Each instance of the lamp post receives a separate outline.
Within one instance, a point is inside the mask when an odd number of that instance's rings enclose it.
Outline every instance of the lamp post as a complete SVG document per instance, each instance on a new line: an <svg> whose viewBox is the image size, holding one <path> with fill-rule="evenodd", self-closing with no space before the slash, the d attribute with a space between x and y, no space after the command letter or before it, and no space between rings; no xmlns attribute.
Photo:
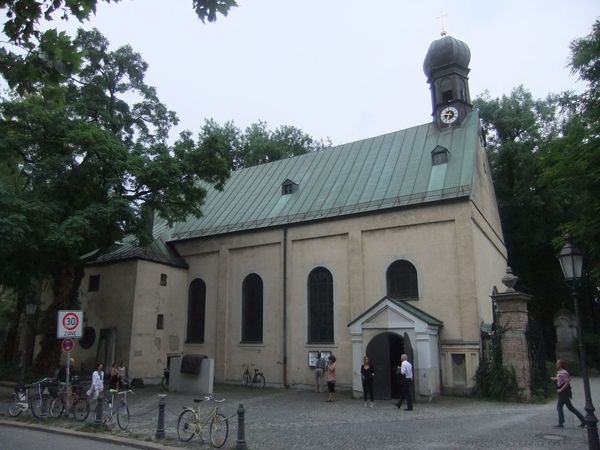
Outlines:
<svg viewBox="0 0 600 450"><path fill-rule="evenodd" d="M37 308L37 304L33 303L31 295L27 296L27 301L25 305L25 321L23 330L24 336L23 343L23 347L21 356L19 378L19 384L24 384L25 373L25 369L27 361L29 350L29 346L28 344L29 340L30 324L31 320L35 315Z"/></svg>
<svg viewBox="0 0 600 450"><path fill-rule="evenodd" d="M598 419L594 415L594 408L591 397L588 371L587 366L585 349L583 344L581 318L580 308L576 292L578 286L581 279L583 260L583 254L572 242L572 237L568 234L564 237L566 242L561 250L558 257L567 285L571 288L571 295L573 299L576 319L578 343L583 380L585 397L585 407L586 415L584 418L587 428L588 434L588 445L590 450L600 450L599 440L597 426Z"/></svg>

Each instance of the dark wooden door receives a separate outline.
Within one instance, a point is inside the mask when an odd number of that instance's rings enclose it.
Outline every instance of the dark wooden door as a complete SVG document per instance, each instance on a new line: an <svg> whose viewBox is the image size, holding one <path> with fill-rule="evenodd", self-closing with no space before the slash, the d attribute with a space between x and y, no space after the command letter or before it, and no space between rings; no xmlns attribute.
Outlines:
<svg viewBox="0 0 600 450"><path fill-rule="evenodd" d="M374 337L367 346L366 354L375 371L374 386L374 397L378 400L388 400L392 398L398 398L400 393L400 387L398 383L398 378L395 372L400 362L400 357L404 350L404 341L402 337L396 334L388 332L384 332Z"/></svg>

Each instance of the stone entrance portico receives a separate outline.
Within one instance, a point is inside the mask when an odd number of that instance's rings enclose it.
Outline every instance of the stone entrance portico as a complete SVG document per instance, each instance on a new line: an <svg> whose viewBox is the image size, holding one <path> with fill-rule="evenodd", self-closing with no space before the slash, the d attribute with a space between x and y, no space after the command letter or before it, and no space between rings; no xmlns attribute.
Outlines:
<svg viewBox="0 0 600 450"><path fill-rule="evenodd" d="M352 339L352 355L354 371L353 376L353 392L356 397L362 395L362 386L360 370L367 347L372 340L383 333L391 333L400 336L404 343L404 351L408 356L412 353L415 393L416 397L432 398L440 394L440 373L439 330L443 326L442 322L419 309L411 302L392 299L386 296L374 305L348 324ZM388 373L376 374L376 381L382 382L377 378L394 376ZM400 361L388 361L385 367L398 365Z"/></svg>

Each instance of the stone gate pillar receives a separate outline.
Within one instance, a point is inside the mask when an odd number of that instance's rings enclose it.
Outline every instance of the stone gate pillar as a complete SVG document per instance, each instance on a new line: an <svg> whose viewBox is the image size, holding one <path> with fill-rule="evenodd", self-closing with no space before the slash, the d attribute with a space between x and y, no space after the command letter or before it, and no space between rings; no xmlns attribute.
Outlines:
<svg viewBox="0 0 600 450"><path fill-rule="evenodd" d="M501 339L503 364L505 367L514 368L517 384L522 396L526 399L530 399L531 395L530 385L531 381L531 368L528 344L526 334L528 327L528 311L527 304L531 296L513 289L519 277L514 276L510 267L506 267L506 275L501 279L506 288L504 292L492 294L492 298L495 302L498 325L504 332Z"/></svg>

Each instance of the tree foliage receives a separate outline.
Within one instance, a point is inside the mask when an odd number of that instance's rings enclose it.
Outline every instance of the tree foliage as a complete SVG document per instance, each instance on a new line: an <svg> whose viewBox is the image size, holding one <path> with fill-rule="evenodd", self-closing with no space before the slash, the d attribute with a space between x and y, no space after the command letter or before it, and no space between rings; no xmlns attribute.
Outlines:
<svg viewBox="0 0 600 450"><path fill-rule="evenodd" d="M542 100L534 100L532 94L520 85L512 91L510 95L495 99L485 96L475 100L487 135L487 147L498 205L509 259L508 263L520 277L520 288L535 295L535 299L530 305L530 310L536 318L541 318L550 324L556 305L560 305L560 272L551 243L556 236L561 214L562 204L565 200L556 189L543 184L540 179L543 172L543 161L540 157L547 145L555 140L559 134L562 118L559 101L555 95Z"/></svg>
<svg viewBox="0 0 600 450"><path fill-rule="evenodd" d="M520 288L534 295L529 308L535 318L542 319L547 337L553 335L552 317L567 297L556 257L559 248L564 244L563 235L568 229L586 256L585 266L587 271L581 291L585 324L593 323L595 330L599 330L598 309L593 302L596 286L600 286L600 22L596 21L590 35L572 42L571 70L587 83L587 90L579 95L569 92L553 95L541 100L534 100L530 92L520 86L508 96L493 100L485 96L476 100L488 138L488 151L509 258L509 263L520 277Z"/></svg>
<svg viewBox="0 0 600 450"><path fill-rule="evenodd" d="M14 95L0 102L0 161L4 161L0 181L0 230L3 242L0 248L0 285L25 285L33 278L52 275L55 301L49 311L74 306L82 273L82 255L92 250L105 248L128 234L136 234L143 242L149 213L154 211L169 222L185 219L189 215L200 216L205 193L201 180L221 188L229 175L228 154L210 138L197 143L186 131L171 146L167 141L170 129L177 121L176 115L160 102L154 88L145 83L146 62L128 46L111 51L107 40L97 31L80 31L69 45L78 60L65 74L48 77L48 72L31 70L27 78L16 78ZM21 56L15 55L5 58L14 67L29 68L45 57L45 48L39 47ZM51 355L53 348L48 348L44 355Z"/></svg>
<svg viewBox="0 0 600 450"><path fill-rule="evenodd" d="M566 94L563 99L563 106L570 114L563 127L563 135L550 146L544 156L544 182L567 194L569 202L565 205L564 218L561 222L561 231L569 230L588 257L587 266L596 285L600 286L600 21L596 21L589 35L574 41L571 46L572 55L570 66L574 74L587 83L587 89L582 95Z"/></svg>
<svg viewBox="0 0 600 450"><path fill-rule="evenodd" d="M7 18L2 31L11 41L30 45L32 39L41 36L37 26L41 21L51 21L58 16L63 20L73 17L80 21L88 20L90 15L96 13L99 0L5 0L0 0L0 9L4 10ZM192 0L192 5L199 19L203 22L216 22L218 13L227 16L230 9L237 6L236 0ZM100 0L106 3L116 3L120 0Z"/></svg>
<svg viewBox="0 0 600 450"><path fill-rule="evenodd" d="M316 141L310 136L294 126L283 125L272 131L267 128L266 122L260 121L252 124L242 131L232 122L226 122L223 126L210 119L205 121L200 133L199 141L203 142L208 139L212 139L219 144L227 152L230 163L230 168L234 170L287 158L326 148L331 145L320 141Z"/></svg>

